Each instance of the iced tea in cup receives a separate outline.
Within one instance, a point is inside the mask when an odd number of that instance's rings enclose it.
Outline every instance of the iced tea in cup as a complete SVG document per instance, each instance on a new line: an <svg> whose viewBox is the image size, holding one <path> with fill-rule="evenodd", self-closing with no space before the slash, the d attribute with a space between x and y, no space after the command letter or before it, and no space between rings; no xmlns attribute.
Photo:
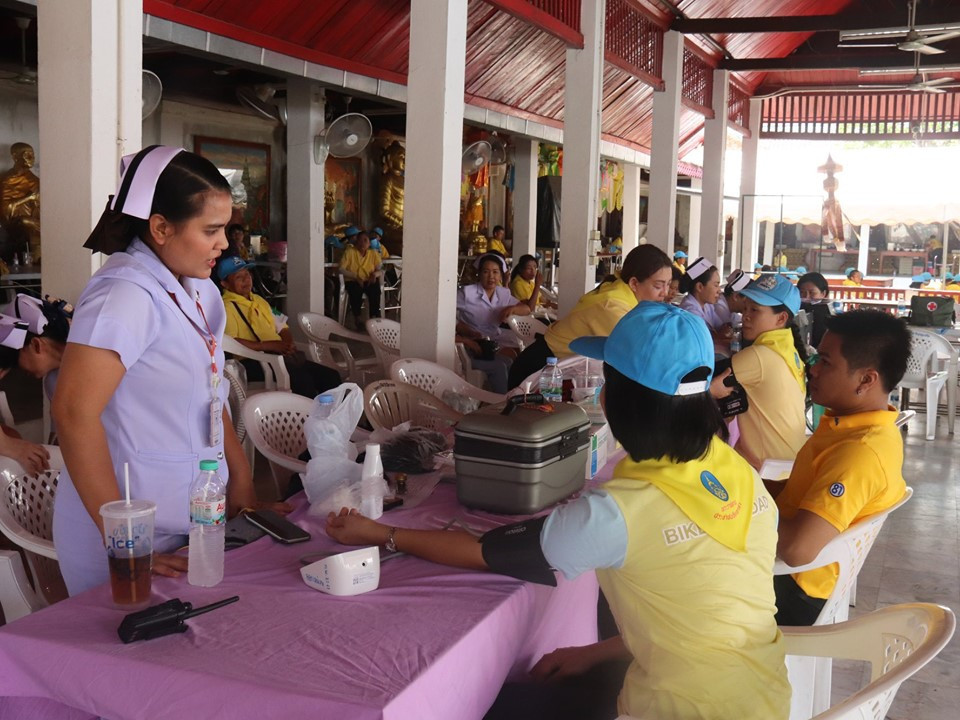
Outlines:
<svg viewBox="0 0 960 720"><path fill-rule="evenodd" d="M100 509L104 527L105 545L107 552L113 601L118 608L130 610L148 607L151 591L152 559L156 503L145 500L118 501L106 502Z"/></svg>

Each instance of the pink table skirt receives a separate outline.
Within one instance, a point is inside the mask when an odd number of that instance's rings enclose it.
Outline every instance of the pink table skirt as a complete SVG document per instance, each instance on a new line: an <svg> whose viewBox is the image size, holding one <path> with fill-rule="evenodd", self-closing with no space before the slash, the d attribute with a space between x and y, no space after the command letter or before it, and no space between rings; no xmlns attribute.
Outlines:
<svg viewBox="0 0 960 720"><path fill-rule="evenodd" d="M115 633L124 613L110 607L108 586L102 586L0 628L0 718L84 718L225 718L229 717L375 719L482 718L506 678L520 679L541 655L558 647L595 642L597 583L592 572L567 583L561 576L557 588L533 585L496 575L448 568L411 557L399 557L383 564L379 590L352 598L333 598L306 587L299 575L300 555L335 547L323 532L321 522L299 510L293 517L314 535L310 542L286 547L267 538L227 554L224 582L214 589L194 588L182 580L154 578L154 602L176 597L198 606L236 594L241 601L190 621L187 633L123 646ZM442 483L428 501L416 509L392 511L385 518L403 527L440 527L455 515L476 528L489 528L508 519L465 509L456 502L454 486Z"/></svg>

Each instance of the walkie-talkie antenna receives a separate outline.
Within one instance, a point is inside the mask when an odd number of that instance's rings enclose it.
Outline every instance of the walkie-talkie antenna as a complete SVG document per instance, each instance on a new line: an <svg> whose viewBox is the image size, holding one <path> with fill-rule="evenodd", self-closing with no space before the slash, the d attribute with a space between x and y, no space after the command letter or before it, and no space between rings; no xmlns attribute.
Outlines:
<svg viewBox="0 0 960 720"><path fill-rule="evenodd" d="M190 610L183 615L181 619L186 620L206 613L220 608L238 601L240 596L232 596L232 597L204 606Z"/></svg>

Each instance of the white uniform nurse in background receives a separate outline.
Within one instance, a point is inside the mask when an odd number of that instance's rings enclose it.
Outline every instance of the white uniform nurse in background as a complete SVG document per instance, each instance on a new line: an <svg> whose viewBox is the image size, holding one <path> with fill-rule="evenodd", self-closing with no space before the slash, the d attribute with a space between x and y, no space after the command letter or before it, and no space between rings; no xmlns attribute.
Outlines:
<svg viewBox="0 0 960 720"><path fill-rule="evenodd" d="M112 255L91 280L78 300L52 405L66 466L59 480L53 524L54 540L62 573L71 596L109 580L99 507L105 502L120 499L124 464L129 462L132 497L157 503L154 573L176 576L186 569L186 557L167 554L182 545L189 530L189 489L201 459L219 459L222 476L228 479L228 513L257 505L250 469L225 408L228 383L220 382L224 359L221 343L226 313L210 274L227 244L224 229L231 217L230 187L212 162L181 149L154 145L122 160L120 186L84 247Z"/></svg>

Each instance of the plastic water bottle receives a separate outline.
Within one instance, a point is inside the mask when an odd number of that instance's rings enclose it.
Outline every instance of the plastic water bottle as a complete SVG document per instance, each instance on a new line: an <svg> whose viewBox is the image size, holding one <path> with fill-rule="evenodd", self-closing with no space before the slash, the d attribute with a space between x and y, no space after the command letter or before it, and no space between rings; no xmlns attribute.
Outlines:
<svg viewBox="0 0 960 720"><path fill-rule="evenodd" d="M907 315L905 301L903 298L900 298L897 308L897 317L902 318L906 317Z"/></svg>
<svg viewBox="0 0 960 720"><path fill-rule="evenodd" d="M841 314L843 312L842 305L840 301L835 300L832 304L833 311L835 315Z"/></svg>
<svg viewBox="0 0 960 720"><path fill-rule="evenodd" d="M540 392L543 396L545 401L553 403L559 403L562 401L563 385L563 374L557 363L557 357L547 357L547 363L540 374L539 383Z"/></svg>
<svg viewBox="0 0 960 720"><path fill-rule="evenodd" d="M899 412L901 408L901 402L900 387L896 386L889 394L888 402Z"/></svg>
<svg viewBox="0 0 960 720"><path fill-rule="evenodd" d="M200 464L200 472L190 487L190 512L191 524L189 536L188 571L188 581L192 586L213 587L223 580L226 513L226 484L218 473L218 463L214 460L202 460Z"/></svg>
<svg viewBox="0 0 960 720"><path fill-rule="evenodd" d="M319 419L324 419L330 416L334 408L335 399L332 395L326 394L321 394L316 399L318 404L314 411L314 416Z"/></svg>
<svg viewBox="0 0 960 720"><path fill-rule="evenodd" d="M740 325L733 326L733 334L730 343L730 348L731 354L739 352L742 348L742 330Z"/></svg>
<svg viewBox="0 0 960 720"><path fill-rule="evenodd" d="M383 515L383 498L387 492L387 487L384 479L379 444L368 444L366 447L361 480L361 512L365 517L376 520Z"/></svg>

